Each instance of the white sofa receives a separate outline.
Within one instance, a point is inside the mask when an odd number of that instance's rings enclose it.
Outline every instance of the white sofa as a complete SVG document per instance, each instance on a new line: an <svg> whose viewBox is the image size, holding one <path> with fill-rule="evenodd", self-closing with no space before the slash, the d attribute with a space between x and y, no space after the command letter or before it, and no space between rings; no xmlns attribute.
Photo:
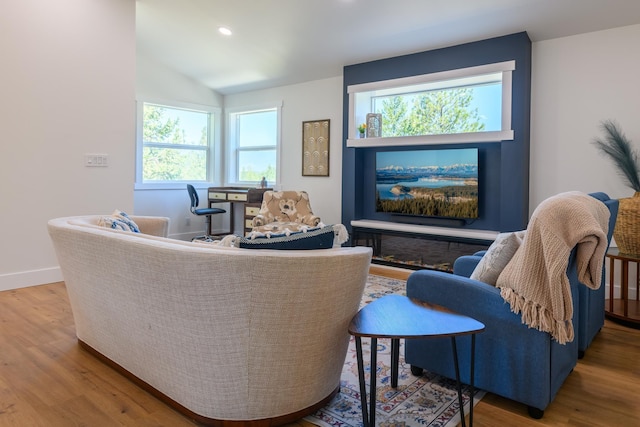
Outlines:
<svg viewBox="0 0 640 427"><path fill-rule="evenodd" d="M100 216L54 218L48 225L68 292L80 344L188 416L205 425L274 425L286 423L302 417L325 405L338 390L349 338L347 330L349 321L357 311L367 277L372 251L365 247L334 248L319 250L257 250L222 247L167 239L168 218L131 216L143 233L128 232L97 226Z"/></svg>

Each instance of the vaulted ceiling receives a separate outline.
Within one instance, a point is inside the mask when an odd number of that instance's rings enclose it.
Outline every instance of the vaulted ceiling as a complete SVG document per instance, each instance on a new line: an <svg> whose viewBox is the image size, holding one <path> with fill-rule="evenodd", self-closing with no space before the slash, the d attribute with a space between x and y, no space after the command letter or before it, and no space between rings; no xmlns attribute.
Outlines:
<svg viewBox="0 0 640 427"><path fill-rule="evenodd" d="M222 94L229 94L339 76L344 66L378 59L429 50L524 31L533 42L640 23L640 0L178 0L136 0L137 54L164 65L193 79ZM230 28L234 34L226 37L217 31L222 26Z"/></svg>

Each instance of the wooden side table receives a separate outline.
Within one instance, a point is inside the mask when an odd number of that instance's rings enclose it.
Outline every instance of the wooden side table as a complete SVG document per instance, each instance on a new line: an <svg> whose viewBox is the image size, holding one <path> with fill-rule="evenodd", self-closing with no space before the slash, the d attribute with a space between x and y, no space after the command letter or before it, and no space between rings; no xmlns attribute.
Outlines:
<svg viewBox="0 0 640 427"><path fill-rule="evenodd" d="M484 331L485 325L477 320L453 312L443 307L397 295L387 295L373 301L361 309L354 317L349 326L349 333L355 337L362 411L364 427L375 427L376 388L377 338L391 338L391 385L396 389L398 382L399 342L400 338L409 339L444 337L451 337L455 371L462 426L466 427L464 412L456 343L456 336L471 335L470 397L469 426L473 425L474 368L475 334ZM371 337L371 344L369 409L367 409L367 402L361 337Z"/></svg>
<svg viewBox="0 0 640 427"><path fill-rule="evenodd" d="M608 298L605 302L605 313L606 317L632 327L640 329L640 255L620 253L617 248L610 248L606 255L609 260L609 294ZM620 293L619 298L615 298L615 269L616 261L620 262L621 271L620 276ZM629 294L629 288L630 268L633 268L635 272L635 299L630 299Z"/></svg>

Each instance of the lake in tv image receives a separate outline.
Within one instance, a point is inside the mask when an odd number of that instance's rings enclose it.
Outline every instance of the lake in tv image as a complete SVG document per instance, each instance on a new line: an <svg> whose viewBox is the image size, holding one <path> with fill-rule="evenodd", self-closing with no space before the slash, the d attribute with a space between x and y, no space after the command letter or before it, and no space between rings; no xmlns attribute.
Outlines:
<svg viewBox="0 0 640 427"><path fill-rule="evenodd" d="M432 149L376 152L376 211L395 214L436 217L472 219L478 217L478 148L468 148L464 149Z"/></svg>

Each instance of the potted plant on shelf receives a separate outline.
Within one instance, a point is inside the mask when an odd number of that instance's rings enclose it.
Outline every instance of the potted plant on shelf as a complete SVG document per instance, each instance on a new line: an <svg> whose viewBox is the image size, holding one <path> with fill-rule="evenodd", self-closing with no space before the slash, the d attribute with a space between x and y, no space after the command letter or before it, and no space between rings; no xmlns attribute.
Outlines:
<svg viewBox="0 0 640 427"><path fill-rule="evenodd" d="M365 138L366 125L367 124L363 123L359 125L358 129L360 138Z"/></svg>
<svg viewBox="0 0 640 427"><path fill-rule="evenodd" d="M618 173L624 178L625 184L635 191L632 197L619 199L619 206L617 219L614 231L614 238L621 253L640 254L640 170L637 153L630 141L619 128L618 124L611 120L605 120L601 126L605 134L604 138L597 138L593 141L597 148L611 158L618 169Z"/></svg>

